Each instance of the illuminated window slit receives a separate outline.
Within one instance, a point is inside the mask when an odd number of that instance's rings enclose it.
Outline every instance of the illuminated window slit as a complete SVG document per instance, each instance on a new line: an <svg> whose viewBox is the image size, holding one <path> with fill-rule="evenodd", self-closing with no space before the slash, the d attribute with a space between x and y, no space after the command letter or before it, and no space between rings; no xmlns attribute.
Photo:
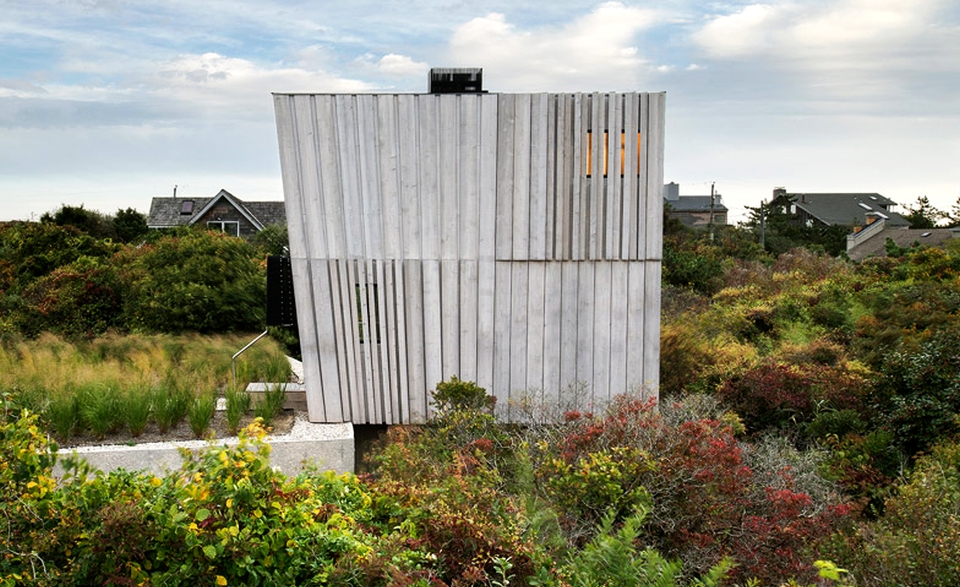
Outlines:
<svg viewBox="0 0 960 587"><path fill-rule="evenodd" d="M585 177L591 177L593 168L593 131L587 130L586 168ZM609 133L605 130L603 134L603 176L607 178L608 174L609 159L608 157L609 151ZM623 177L625 173L626 147L626 132L621 130L620 137L620 176ZM640 177L641 171L641 135L638 130L637 137L636 164L636 174Z"/></svg>

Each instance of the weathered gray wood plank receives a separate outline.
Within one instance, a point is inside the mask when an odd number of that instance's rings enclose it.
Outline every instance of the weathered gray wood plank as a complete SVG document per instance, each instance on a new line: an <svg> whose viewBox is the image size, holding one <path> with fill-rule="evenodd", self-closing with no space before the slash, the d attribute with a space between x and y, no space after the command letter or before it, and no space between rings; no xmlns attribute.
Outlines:
<svg viewBox="0 0 960 587"><path fill-rule="evenodd" d="M423 311L424 295L422 277L422 263L418 260L408 260L403 262L404 295L403 305L406 321L406 330L409 386L408 391L408 414L412 422L422 422L427 416L427 399L426 366Z"/></svg>
<svg viewBox="0 0 960 587"><path fill-rule="evenodd" d="M424 338L425 383L427 392L435 389L436 384L443 380L445 375L443 371L444 361L444 351L441 284L440 261L435 259L424 259L422 263L423 292L422 299L423 326Z"/></svg>
<svg viewBox="0 0 960 587"><path fill-rule="evenodd" d="M512 95L502 95L498 103L498 139L496 176L497 180L496 213L496 237L495 248L497 260L509 260L513 258L513 225L514 169L516 158L514 154L515 140L516 97Z"/></svg>
<svg viewBox="0 0 960 587"><path fill-rule="evenodd" d="M479 340L477 335L479 314L478 307L478 292L479 288L478 271L478 262L474 260L459 261L459 330L458 349L452 349L451 352L459 352L459 369L456 373L461 379L473 381L477 381L478 377L477 359L478 355Z"/></svg>
<svg viewBox="0 0 960 587"><path fill-rule="evenodd" d="M419 111L417 105L417 97L412 95L401 95L396 97L398 108L398 125L400 178L401 234L402 250L401 259L420 259L422 254L422 226L419 172L420 157L419 140Z"/></svg>
<svg viewBox="0 0 960 587"><path fill-rule="evenodd" d="M440 378L433 382L434 384L451 376L461 374L460 364L461 326L460 272L459 261L451 259L442 259L439 264L440 274L440 292L439 304L441 329L440 333L442 356Z"/></svg>
<svg viewBox="0 0 960 587"><path fill-rule="evenodd" d="M526 319L527 324L526 343L527 348L526 359L526 380L523 387L523 391L544 390L544 370L545 292L544 288L545 278L545 267L543 262L526 263L528 284Z"/></svg>

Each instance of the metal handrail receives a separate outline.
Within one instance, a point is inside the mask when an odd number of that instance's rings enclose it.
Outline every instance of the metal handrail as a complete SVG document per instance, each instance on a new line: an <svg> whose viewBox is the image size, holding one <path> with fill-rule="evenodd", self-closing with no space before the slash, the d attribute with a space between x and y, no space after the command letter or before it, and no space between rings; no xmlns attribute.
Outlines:
<svg viewBox="0 0 960 587"><path fill-rule="evenodd" d="M236 385L236 381L237 377L236 372L236 361L239 356L265 336L268 334L269 330L266 330L232 356L232 370L233 382L234 388Z"/></svg>

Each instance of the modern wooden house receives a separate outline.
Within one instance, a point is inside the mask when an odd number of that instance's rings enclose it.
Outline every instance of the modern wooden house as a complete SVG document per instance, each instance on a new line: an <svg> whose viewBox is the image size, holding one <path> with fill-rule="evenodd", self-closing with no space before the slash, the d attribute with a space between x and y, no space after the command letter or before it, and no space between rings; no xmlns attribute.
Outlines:
<svg viewBox="0 0 960 587"><path fill-rule="evenodd" d="M519 417L510 402L522 397L581 409L597 407L624 391L658 394L664 116L664 93L488 94L478 90L465 93L397 94L274 94L309 415L311 421L386 424L424 422L431 410L429 392L451 375L476 382L498 398L498 414L507 420Z"/></svg>

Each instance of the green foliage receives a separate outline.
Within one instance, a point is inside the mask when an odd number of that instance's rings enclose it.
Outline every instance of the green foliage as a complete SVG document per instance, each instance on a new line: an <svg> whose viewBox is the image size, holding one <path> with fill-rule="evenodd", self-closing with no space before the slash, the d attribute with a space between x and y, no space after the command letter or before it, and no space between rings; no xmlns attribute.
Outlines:
<svg viewBox="0 0 960 587"><path fill-rule="evenodd" d="M190 231L178 236L164 236L155 243L126 251L124 276L128 287L124 299L124 310L127 323L132 328L152 332L172 332L195 331L204 333L240 331L253 331L262 328L265 317L265 269L256 259L254 248L244 240L212 232Z"/></svg>
<svg viewBox="0 0 960 587"><path fill-rule="evenodd" d="M554 507L571 521L575 519L578 525L590 527L599 523L603 518L613 516L613 521L621 521L634 511L649 509L651 495L641 483L645 475L649 475L657 466L653 457L637 447L627 446L617 446L590 453L572 463L560 458L555 458L543 464L537 474L545 480L544 492Z"/></svg>
<svg viewBox="0 0 960 587"><path fill-rule="evenodd" d="M121 429L124 423L123 405L121 401L120 392L115 386L108 384L93 384L84 386L78 389L77 395L81 420L84 426L90 429L96 438L100 439Z"/></svg>
<svg viewBox="0 0 960 587"><path fill-rule="evenodd" d="M228 431L231 435L235 435L239 431L241 422L243 418L251 408L251 397L245 390L241 390L230 387L225 391L226 408L225 412Z"/></svg>
<svg viewBox="0 0 960 587"><path fill-rule="evenodd" d="M915 204L907 208L907 213L902 216L910 222L910 228L915 229L928 229L933 228L942 220L947 218L947 214L939 210L931 204L927 196L919 196Z"/></svg>
<svg viewBox="0 0 960 587"><path fill-rule="evenodd" d="M846 236L850 231L849 227L840 225L826 226L818 224L804 225L797 216L788 212L786 202L766 203L757 208L751 208L750 218L743 226L759 238L762 231L766 251L777 257L793 249L802 248L832 256L838 256L845 250Z"/></svg>
<svg viewBox="0 0 960 587"><path fill-rule="evenodd" d="M663 246L663 271L662 278L664 283L680 287L688 287L698 292L710 294L718 290L723 271L722 258L719 248L705 242L684 243L677 239L665 239Z"/></svg>
<svg viewBox="0 0 960 587"><path fill-rule="evenodd" d="M192 398L191 394L175 383L169 383L162 385L158 385L152 389L150 403L152 407L154 418L160 432L164 433L174 427L186 417L190 409Z"/></svg>
<svg viewBox="0 0 960 587"><path fill-rule="evenodd" d="M48 274L57 268L67 265L82 257L99 258L107 258L117 249L116 245L102 240L98 240L71 226L58 226L52 223L31 223L23 222L6 224L0 228L0 258L4 259L12 270L13 275L8 277L8 287L4 288L7 293L16 293L22 291L36 279Z"/></svg>
<svg viewBox="0 0 960 587"><path fill-rule="evenodd" d="M864 371L846 363L840 365L820 364L814 361L782 361L771 358L763 361L740 375L725 382L718 390L718 394L743 418L748 430L755 433L772 428L792 428L810 422L824 413L840 410L851 410L855 413L864 409L862 400L868 385Z"/></svg>
<svg viewBox="0 0 960 587"><path fill-rule="evenodd" d="M475 382L463 381L452 375L451 380L438 383L435 390L432 394L433 402L436 410L440 415L455 410L487 410L493 408L495 397L487 395L485 388L478 387Z"/></svg>
<svg viewBox="0 0 960 587"><path fill-rule="evenodd" d="M83 205L78 206L71 206L63 204L56 212L43 214L40 219L42 223L52 223L58 226L70 226L97 239L114 239L116 235L113 219L98 212L84 209Z"/></svg>
<svg viewBox="0 0 960 587"><path fill-rule="evenodd" d="M896 493L887 500L884 517L876 520L864 522L850 532L836 538L830 554L847 562L859 585L868 587L897 584L907 584L920 587L957 585L960 580L960 489L960 443L948 442L933 447L931 453L919 459L913 472L903 480Z"/></svg>
<svg viewBox="0 0 960 587"><path fill-rule="evenodd" d="M587 534L597 521L589 515L601 508L606 497L607 515L623 515L623 503L649 503L648 521L641 536L644 542L665 555L682 561L686 570L702 574L724 557L732 557L739 565L734 574L745 577L755 576L769 582L787 576L807 576L812 572L804 553L845 520L850 510L834 492L811 488L831 485L817 474L814 466L800 466L802 459L791 459L796 475L748 456L733 434L740 424L732 415L721 415L719 420L697 412L710 404L677 402L660 407L659 413L649 404L633 398L619 398L602 417L571 413L561 438L538 445L542 452L535 461L535 473L546 498L557 508L562 525L574 541ZM580 494L591 507L588 511L581 505L570 508ZM553 491L556 486L574 494L565 499ZM572 466L566 468L555 466L557 458ZM630 456L618 461L612 455Z"/></svg>
<svg viewBox="0 0 960 587"><path fill-rule="evenodd" d="M614 533L614 520L618 517L611 513L602 518L596 536L570 559L563 574L569 575L571 587L603 587L612 585L630 587L670 587L681 585L682 564L664 559L657 551L650 549L639 551L634 544L641 535L641 529L646 513L642 508L625 520L619 529ZM702 577L688 584L695 586L718 586L734 565L730 559L723 559Z"/></svg>
<svg viewBox="0 0 960 587"><path fill-rule="evenodd" d="M141 435L146 427L150 417L152 408L151 403L152 396L148 387L141 384L126 391L122 399L123 405L123 410L125 422L129 432L135 438Z"/></svg>
<svg viewBox="0 0 960 587"><path fill-rule="evenodd" d="M289 241L288 230L285 225L273 224L267 226L257 234L254 240L254 244L257 249L261 251L264 256L268 255L289 256Z"/></svg>
<svg viewBox="0 0 960 587"><path fill-rule="evenodd" d="M145 215L132 208L118 209L113 219L113 225L117 240L123 243L135 243L146 235L148 228Z"/></svg>
<svg viewBox="0 0 960 587"><path fill-rule="evenodd" d="M194 397L188 409L187 418L191 430L196 438L202 438L208 430L214 414L216 406L216 396L208 392L201 392Z"/></svg>
<svg viewBox="0 0 960 587"><path fill-rule="evenodd" d="M285 384L268 384L265 391L259 401L254 407L254 415L262 420L265 425L269 426L275 417L280 414L286 401Z"/></svg>
<svg viewBox="0 0 960 587"><path fill-rule="evenodd" d="M328 473L286 478L269 467L269 448L262 440L265 430L256 424L242 434L238 445L229 448L212 446L198 454L185 453L182 469L164 478L122 472L93 475L79 463L65 463L67 474L56 484L50 473L56 458L36 425L35 416L26 413L12 414L7 408L0 426L3 456L0 466L0 524L4 524L0 547L0 584L46 585L317 585L361 583L343 573L372 554L371 539L360 525L373 500L354 476Z"/></svg>
<svg viewBox="0 0 960 587"><path fill-rule="evenodd" d="M45 215L42 223L23 222L0 225L0 334L20 333L33 338L46 330L74 338L99 336L108 330L164 332L200 331L207 332L251 331L261 329L264 320L265 278L263 251L240 239L192 229L147 236L144 216L132 209L120 210L114 218L66 205L55 213Z"/></svg>
<svg viewBox="0 0 960 587"><path fill-rule="evenodd" d="M763 580L813 576L815 569L779 564L778 559L793 557L799 536L813 545L811 520L818 517L809 497L789 486L770 486L754 509L755 485L728 482L745 474L721 424L686 420L705 406L680 408L662 420L643 406L623 401L604 420L583 416L555 429L490 426L487 410L461 407L446 409L439 423L417 428L393 428L374 475L365 479L329 472L287 477L272 470L260 422L241 434L238 446L211 446L197 453L185 452L182 468L165 477L121 472L94 475L79 462L64 462L66 475L57 484L49 473L56 459L31 414L7 408L0 429L0 507L0 584L73 585L106 584L209 585L716 585L764 570ZM595 526L578 541L556 541L557 524L551 521L552 498L536 494L536 478L568 478L568 490L621 504L598 517ZM704 521L734 512L709 496L726 492L744 495L735 506L747 508L736 533L720 524L698 527L733 548L738 565L720 549L708 556L701 550L706 533L696 538L697 549L664 550L663 501L684 525L696 514ZM567 459L569 449L583 455L574 467L538 475L539 454ZM468 430L441 449L454 427ZM747 555L771 557L759 563Z"/></svg>
<svg viewBox="0 0 960 587"><path fill-rule="evenodd" d="M174 337L163 335L108 336L84 342L73 342L47 334L35 340L0 345L0 387L19 390L19 399L38 411L51 433L64 442L87 433L110 435L113 430L126 427L134 437L153 424L164 433L176 425L188 414L196 392L210 393L233 384L231 373L231 355L247 341L241 336L210 337L197 335ZM270 339L265 339L246 353L240 362L237 389L243 389L252 380L284 381L289 378L290 365L278 345ZM91 398L109 398L119 416L98 416L94 414L108 414L107 402L92 402ZM87 407L88 420L81 418L81 400ZM241 417L249 408L249 402L234 422L239 429ZM89 417L99 422L97 432L90 424Z"/></svg>
<svg viewBox="0 0 960 587"><path fill-rule="evenodd" d="M89 337L102 334L109 329L121 326L121 315L122 303L120 297L121 283L115 267L97 258L84 257L59 268L32 283L23 293L23 297L30 305L32 311L23 314L31 317L30 321L21 324L20 328L27 333L51 332L70 337Z"/></svg>
<svg viewBox="0 0 960 587"><path fill-rule="evenodd" d="M960 430L960 422L957 415L960 411L960 358L956 353L960 340L960 328L940 327L915 348L907 348L890 354L884 362L877 392L874 396L875 405L899 444L910 454L923 450L939 440Z"/></svg>

